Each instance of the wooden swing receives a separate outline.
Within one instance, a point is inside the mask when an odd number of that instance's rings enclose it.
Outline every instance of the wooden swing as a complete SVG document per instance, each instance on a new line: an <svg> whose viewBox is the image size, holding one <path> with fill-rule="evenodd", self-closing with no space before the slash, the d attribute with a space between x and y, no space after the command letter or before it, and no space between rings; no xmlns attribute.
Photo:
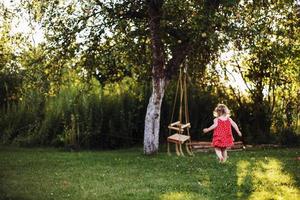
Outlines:
<svg viewBox="0 0 300 200"><path fill-rule="evenodd" d="M170 136L167 138L167 142L168 154L171 155L170 150L170 143L174 143L176 147L176 154L179 156L184 156L183 150L182 149L182 145L185 144L186 150L189 155L193 155L193 153L190 145L189 144L191 143L191 139L189 130L191 127L191 125L189 121L188 104L187 97L187 86L186 82L187 76L187 65L184 65L186 66L180 68L180 71L177 83L176 91L173 108L172 112L171 121L168 127ZM178 92L179 94L179 107L178 120L175 122L173 122L173 119L177 102L178 96ZM172 131L173 131L177 132L175 134L171 135Z"/></svg>

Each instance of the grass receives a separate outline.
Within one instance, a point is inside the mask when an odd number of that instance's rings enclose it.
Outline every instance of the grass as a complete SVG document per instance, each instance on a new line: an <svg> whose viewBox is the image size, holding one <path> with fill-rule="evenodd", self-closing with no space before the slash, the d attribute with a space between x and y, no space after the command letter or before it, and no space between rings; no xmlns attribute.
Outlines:
<svg viewBox="0 0 300 200"><path fill-rule="evenodd" d="M193 157L184 157L168 156L164 153L149 157L142 155L140 149L94 152L95 151L67 152L55 149L30 149L6 147L0 147L0 199L23 200L35 200L85 199L89 200L98 199L128 199L132 200L151 199L172 200L187 199L204 200L215 199L284 199L293 200L300 199L300 161L295 159L300 155L300 149L257 149L238 152L230 152L229 163L219 164L213 153L198 153Z"/></svg>

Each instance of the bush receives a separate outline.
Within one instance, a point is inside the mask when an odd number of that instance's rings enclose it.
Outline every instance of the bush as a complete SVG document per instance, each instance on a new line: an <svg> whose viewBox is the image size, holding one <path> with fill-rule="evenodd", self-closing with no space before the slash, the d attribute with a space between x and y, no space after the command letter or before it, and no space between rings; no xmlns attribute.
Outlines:
<svg viewBox="0 0 300 200"><path fill-rule="evenodd" d="M290 128L291 129L286 129L284 130L279 134L280 142L282 145L291 146L298 146L300 142L300 135L297 135L295 131L294 130Z"/></svg>
<svg viewBox="0 0 300 200"><path fill-rule="evenodd" d="M82 83L76 84L73 83L64 85L56 96L46 96L34 90L28 92L17 102L8 103L0 112L0 135L1 143L6 144L13 144L23 146L56 146L65 147L69 149L86 148L113 149L125 147L130 147L134 145L141 145L143 140L144 119L150 94L150 88L148 84L140 84L133 80L128 78L119 83L109 84L102 88L96 81L92 81L91 85L87 85ZM247 143L273 143L277 141L285 145L297 145L299 142L299 136L291 129L286 129L282 126L280 134L266 134L259 138L254 125L253 104L250 103L239 106L234 100L223 94L222 101L227 104L232 110L233 118L241 128L245 139ZM202 129L211 125L213 121L212 111L219 101L219 95L215 94L211 91L204 91L192 86L189 90L189 105L190 121L192 125L190 132L193 140L211 140L211 134L203 134ZM160 137L161 143L165 143L170 131L166 128L170 122L176 86L173 82L168 88L163 102L161 116L161 130ZM174 121L178 119L178 105L174 114ZM282 118L278 115L275 121L279 123Z"/></svg>
<svg viewBox="0 0 300 200"><path fill-rule="evenodd" d="M21 101L12 104L6 109L2 109L0 126L1 130L1 141L5 144L12 144L24 146L36 146L40 145L47 146L65 146L75 148L81 147L86 148L93 148L110 149L124 147L128 147L141 143L143 138L143 128L144 116L146 109L145 98L148 98L149 90L145 89L146 87L137 84L130 79L125 79L121 84L112 84L102 88L97 84L93 85L92 90L85 90L81 87L68 86L62 89L57 96L48 97L44 100L41 95L28 95Z"/></svg>

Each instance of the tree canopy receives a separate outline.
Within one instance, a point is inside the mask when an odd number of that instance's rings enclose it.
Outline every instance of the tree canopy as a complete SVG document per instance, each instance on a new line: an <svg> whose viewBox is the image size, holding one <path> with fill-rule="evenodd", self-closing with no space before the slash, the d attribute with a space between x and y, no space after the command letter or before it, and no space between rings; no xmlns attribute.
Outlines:
<svg viewBox="0 0 300 200"><path fill-rule="evenodd" d="M6 109L11 102L18 104L27 97L33 99L40 95L39 106L43 111L51 98L59 98L66 88L81 85L79 94L74 96L78 105L81 94L91 92L96 95L102 91L111 91L109 87L132 87L133 83L140 85L144 92L133 91L134 102L139 101L141 106L138 110L139 118L145 118L144 131L144 138L145 153L150 154L155 153L158 149L161 116L167 117L162 111L163 99L166 95L166 105L170 104L170 96L174 87L173 81L183 63L187 63L190 84L192 89L191 99L197 98L209 105L219 101L231 104L242 127L251 140L267 141L276 132L294 133L298 128L299 114L299 79L300 75L299 64L299 6L295 0L274 1L204 0L181 1L177 0L139 0L135 1L123 0L94 0L90 1L74 0L67 1L59 0L40 1L22 0L10 7L1 3L0 51L0 102ZM37 24L43 32L44 41L37 43L32 42L32 34L13 33L15 18L26 18L30 29L35 29ZM227 78L233 74L241 76L243 83L235 83ZM74 117L68 117L65 123L74 123L80 119L80 114ZM203 124L206 118L199 114L200 118L196 123ZM237 89L239 84L245 84L245 91ZM44 120L45 114L39 114L39 119ZM222 60L222 55L227 55L229 60ZM199 108L191 102L199 112L206 106ZM81 128L91 133L91 129ZM145 98L149 98L148 107ZM130 85L127 80L133 80ZM161 123L165 125L165 118ZM95 86L99 91L95 92ZM208 98L207 94L213 96Z"/></svg>

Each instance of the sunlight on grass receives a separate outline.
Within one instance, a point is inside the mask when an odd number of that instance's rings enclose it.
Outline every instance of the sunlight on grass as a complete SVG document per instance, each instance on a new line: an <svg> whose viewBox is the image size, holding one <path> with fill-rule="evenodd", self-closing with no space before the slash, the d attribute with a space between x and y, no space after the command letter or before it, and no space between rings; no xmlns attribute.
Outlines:
<svg viewBox="0 0 300 200"><path fill-rule="evenodd" d="M238 174L237 183L238 188L237 197L240 199L245 199L248 193L251 192L252 185L251 178L251 173L250 162L243 160L239 162L237 166L237 176Z"/></svg>
<svg viewBox="0 0 300 200"><path fill-rule="evenodd" d="M160 200L191 200L195 199L195 197L189 193L185 192L171 192L161 195Z"/></svg>
<svg viewBox="0 0 300 200"><path fill-rule="evenodd" d="M294 200L299 196L300 179L299 174L299 162L293 158L299 157L300 149L271 149L248 152L235 152L231 154L231 160L223 165L218 164L214 158L214 154L199 154L194 157L178 158L174 156L170 157L164 154L151 157L141 156L141 152L134 150L94 151L66 152L54 149L32 149L4 147L0 148L0 184L0 199L22 200L51 200L86 199L90 200L109 199L115 200L120 199L140 200L144 199L177 200L185 199L190 200L222 200L275 199Z"/></svg>
<svg viewBox="0 0 300 200"><path fill-rule="evenodd" d="M265 158L265 161L260 161L251 166L250 162L246 161L240 161L237 165L238 180L237 181L239 188L243 187L245 185L252 185L251 193L248 199L260 199L274 199L279 200L284 199L295 200L300 198L300 193L299 189L295 186L295 182L292 176L283 171L282 164L279 160L275 159L269 159ZM238 196L240 198L244 195L241 189L240 191L239 189Z"/></svg>
<svg viewBox="0 0 300 200"><path fill-rule="evenodd" d="M245 179L248 174L248 171L250 164L248 161L241 161L238 163L237 170L238 178L237 182L238 186L240 186L244 183Z"/></svg>
<svg viewBox="0 0 300 200"><path fill-rule="evenodd" d="M208 174L203 174L205 175L202 175L200 180L198 180L198 185L201 187L210 188L211 186L211 180Z"/></svg>

